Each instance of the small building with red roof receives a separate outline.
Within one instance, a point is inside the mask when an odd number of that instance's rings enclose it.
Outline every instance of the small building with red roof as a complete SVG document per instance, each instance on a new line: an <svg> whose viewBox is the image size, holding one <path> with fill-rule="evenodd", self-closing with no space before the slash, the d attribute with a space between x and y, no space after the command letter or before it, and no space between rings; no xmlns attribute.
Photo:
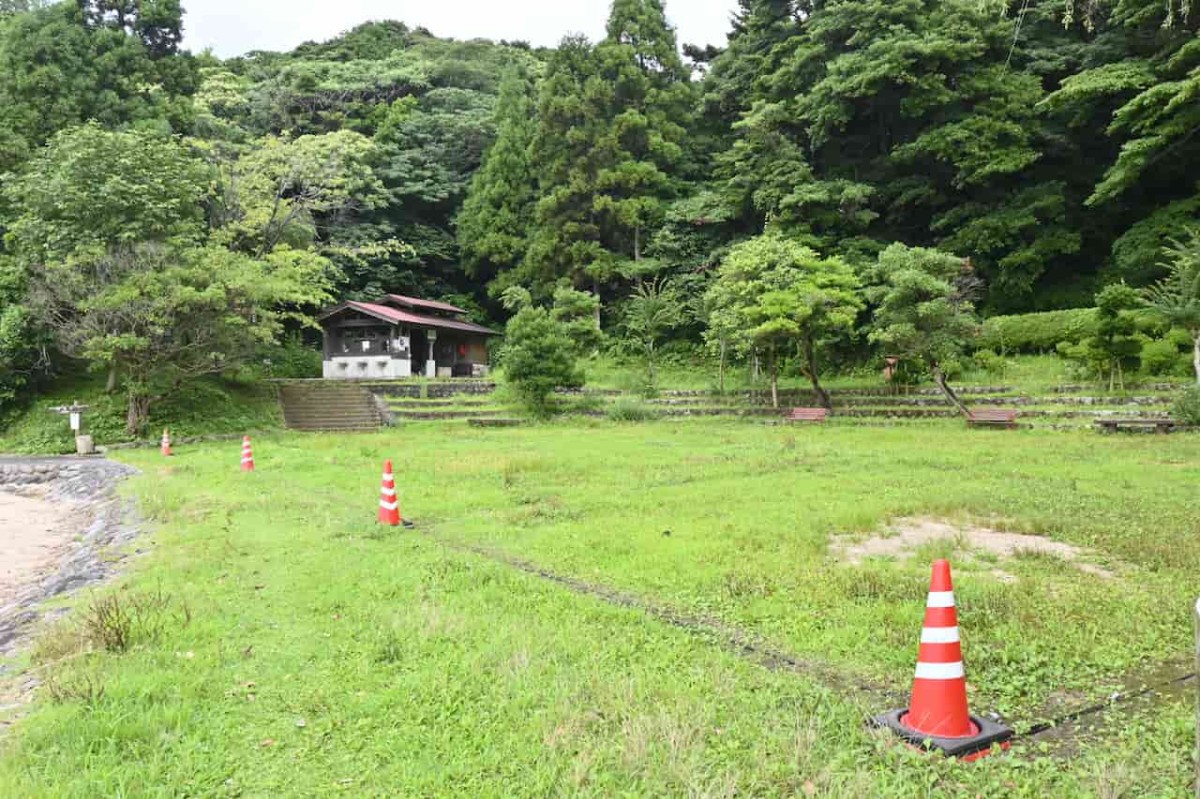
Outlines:
<svg viewBox="0 0 1200 799"><path fill-rule="evenodd" d="M487 374L489 367L489 338L500 334L491 329L466 320L467 311L447 303L400 295L390 294L373 303L347 301L325 311L318 319L324 332L324 378L329 379L399 379L417 376L434 377L481 377Z"/></svg>

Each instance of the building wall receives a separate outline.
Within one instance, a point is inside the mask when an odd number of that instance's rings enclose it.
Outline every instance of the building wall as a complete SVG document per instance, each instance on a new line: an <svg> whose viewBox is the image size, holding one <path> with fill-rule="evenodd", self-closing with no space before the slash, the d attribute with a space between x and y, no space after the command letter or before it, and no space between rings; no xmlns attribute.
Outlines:
<svg viewBox="0 0 1200 799"><path fill-rule="evenodd" d="M368 356L342 356L325 359L323 367L323 378L328 379L394 379L412 377L411 360L393 358L389 356Z"/></svg>

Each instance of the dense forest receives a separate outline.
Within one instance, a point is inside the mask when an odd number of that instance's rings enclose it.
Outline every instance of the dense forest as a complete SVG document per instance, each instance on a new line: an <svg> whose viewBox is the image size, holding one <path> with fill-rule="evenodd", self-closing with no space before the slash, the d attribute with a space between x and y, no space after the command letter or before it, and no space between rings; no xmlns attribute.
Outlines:
<svg viewBox="0 0 1200 799"><path fill-rule="evenodd" d="M679 43L661 0L614 0L603 40L569 35L553 50L505 42L447 40L396 21L367 23L326 42L223 60L181 49L185 18L178 0L69 0L55 4L0 2L0 227L0 402L18 396L66 359L85 361L130 392L130 425L143 425L152 402L190 379L256 356L332 297L368 298L387 290L448 298L485 320L502 321L519 302L553 304L559 316L595 319L616 347L652 350L664 341L724 348L736 340L738 303L820 296L823 311L803 316L762 303L740 323L763 328L753 351L795 353L816 377L816 345L902 347L920 321L899 316L860 336L864 318L895 305L914 254L931 250L918 270L948 298L970 283L970 305L986 316L1090 306L1104 285L1147 287L1168 275L1162 251L1200 217L1200 15L1180 0L741 0L723 49ZM792 341L763 325L765 317L786 318ZM785 264L808 282L788 281L763 265Z"/></svg>

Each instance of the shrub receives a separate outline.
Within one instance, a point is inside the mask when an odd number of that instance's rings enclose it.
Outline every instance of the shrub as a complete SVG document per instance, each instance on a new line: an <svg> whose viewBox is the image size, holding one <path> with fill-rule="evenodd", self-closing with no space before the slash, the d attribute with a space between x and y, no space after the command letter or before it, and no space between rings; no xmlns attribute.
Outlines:
<svg viewBox="0 0 1200 799"><path fill-rule="evenodd" d="M1187 358L1181 354L1180 349L1175 343L1169 340L1157 340L1147 342L1143 347L1141 356L1143 372L1152 376L1167 376L1179 373L1181 364L1187 366Z"/></svg>
<svg viewBox="0 0 1200 799"><path fill-rule="evenodd" d="M262 360L263 375L274 378L297 379L320 378L322 374L322 353L319 347L307 345L299 334L286 337L279 345L264 352Z"/></svg>
<svg viewBox="0 0 1200 799"><path fill-rule="evenodd" d="M659 416L658 410L647 404L634 398L622 397L612 404L606 412L606 416L610 421L625 422L640 422L652 420Z"/></svg>
<svg viewBox="0 0 1200 799"><path fill-rule="evenodd" d="M577 388L583 385L583 376L577 365L577 348L564 324L554 319L544 308L526 307L520 311L507 323L505 344L501 356L504 373L525 406L534 416L547 417L552 411L550 398L556 388Z"/></svg>
<svg viewBox="0 0 1200 799"><path fill-rule="evenodd" d="M981 335L977 342L980 348L1005 353L1041 353L1054 351L1060 343L1077 344L1096 334L1098 322L1096 308L1083 308L1068 310L995 317L985 320Z"/></svg>
<svg viewBox="0 0 1200 799"><path fill-rule="evenodd" d="M1200 386L1194 386L1181 393L1177 398L1173 407L1173 417L1177 422L1192 426L1200 426Z"/></svg>
<svg viewBox="0 0 1200 799"><path fill-rule="evenodd" d="M976 368L990 375L997 376L1003 376L1008 366L1008 361L1002 356L991 350L982 350L975 353L972 358L973 363Z"/></svg>

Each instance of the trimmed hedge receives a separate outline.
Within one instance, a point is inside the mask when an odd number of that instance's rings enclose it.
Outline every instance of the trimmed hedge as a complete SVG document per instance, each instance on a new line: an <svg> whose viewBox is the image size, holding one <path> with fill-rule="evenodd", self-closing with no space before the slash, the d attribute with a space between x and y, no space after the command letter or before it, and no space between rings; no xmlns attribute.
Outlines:
<svg viewBox="0 0 1200 799"><path fill-rule="evenodd" d="M984 321L981 335L977 342L978 348L1007 353L1036 353L1053 352L1060 342L1078 343L1095 334L1097 323L1096 308L1082 308L1066 310L1018 315L992 317Z"/></svg>

